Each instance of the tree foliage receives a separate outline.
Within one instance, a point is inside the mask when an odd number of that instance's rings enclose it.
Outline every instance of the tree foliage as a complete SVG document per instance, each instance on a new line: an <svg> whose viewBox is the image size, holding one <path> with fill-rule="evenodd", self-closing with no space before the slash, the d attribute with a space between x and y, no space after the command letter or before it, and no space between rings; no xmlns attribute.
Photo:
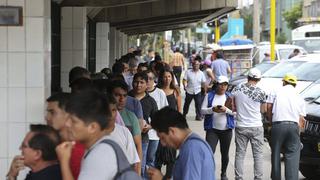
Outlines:
<svg viewBox="0 0 320 180"><path fill-rule="evenodd" d="M285 44L287 40L287 38L285 34L285 33L282 32L278 34L276 38L276 42L279 44Z"/></svg>
<svg viewBox="0 0 320 180"><path fill-rule="evenodd" d="M244 7L243 9L240 9L240 15L242 19L243 17L244 23L244 36L245 34L248 38L252 38L253 36L253 11L252 6L248 7Z"/></svg>
<svg viewBox="0 0 320 180"><path fill-rule="evenodd" d="M302 17L302 3L300 3L296 5L292 8L291 9L284 12L283 15L284 18L287 23L287 27L290 29L294 29L298 27L297 20Z"/></svg>

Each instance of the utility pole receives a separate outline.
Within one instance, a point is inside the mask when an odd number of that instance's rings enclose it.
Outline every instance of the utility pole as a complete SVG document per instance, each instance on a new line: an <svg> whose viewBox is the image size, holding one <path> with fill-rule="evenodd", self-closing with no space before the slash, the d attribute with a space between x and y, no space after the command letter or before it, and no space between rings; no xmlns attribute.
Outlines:
<svg viewBox="0 0 320 180"><path fill-rule="evenodd" d="M218 43L220 39L220 24L219 19L217 19L214 21L215 25L215 43Z"/></svg>
<svg viewBox="0 0 320 180"><path fill-rule="evenodd" d="M253 3L253 40L255 43L259 43L260 41L260 11L259 0L254 0Z"/></svg>
<svg viewBox="0 0 320 180"><path fill-rule="evenodd" d="M270 40L271 48L270 46L271 54L271 61L274 61L275 59L275 29L276 21L275 23L276 19L276 0L270 0L270 8L271 6L270 11Z"/></svg>

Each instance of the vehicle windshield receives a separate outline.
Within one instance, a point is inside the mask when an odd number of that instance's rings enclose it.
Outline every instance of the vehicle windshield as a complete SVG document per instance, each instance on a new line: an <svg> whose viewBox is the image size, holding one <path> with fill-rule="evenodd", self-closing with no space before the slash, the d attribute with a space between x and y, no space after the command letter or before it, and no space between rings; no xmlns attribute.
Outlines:
<svg viewBox="0 0 320 180"><path fill-rule="evenodd" d="M263 77L268 78L283 78L283 77L286 73L290 72L298 67L305 62L301 61L287 61L285 62L280 63L269 70L264 73L266 74L263 74Z"/></svg>
<svg viewBox="0 0 320 180"><path fill-rule="evenodd" d="M279 52L280 60L285 60L290 59L288 58L291 53L293 53L294 49L283 49L279 50Z"/></svg>
<svg viewBox="0 0 320 180"><path fill-rule="evenodd" d="M261 74L263 74L268 70L277 64L275 63L259 63L261 64L257 64L257 65L253 67L256 68L259 70L260 70ZM246 71L241 75L246 76L247 76L249 72L249 70Z"/></svg>
<svg viewBox="0 0 320 180"><path fill-rule="evenodd" d="M319 81L315 82L315 83L311 85L302 92L301 95L304 99L304 100L308 101L312 101L317 98L320 97L320 81Z"/></svg>
<svg viewBox="0 0 320 180"><path fill-rule="evenodd" d="M319 79L320 79L320 63L312 63L309 62L305 63L300 66L293 71L292 72L293 74L297 76L298 80L305 81L315 81Z"/></svg>
<svg viewBox="0 0 320 180"><path fill-rule="evenodd" d="M320 97L317 98L317 99L313 101L314 103L319 104L320 104Z"/></svg>
<svg viewBox="0 0 320 180"><path fill-rule="evenodd" d="M293 44L296 45L303 47L308 53L312 53L316 51L320 51L320 39L304 39L302 40L295 40L294 39Z"/></svg>

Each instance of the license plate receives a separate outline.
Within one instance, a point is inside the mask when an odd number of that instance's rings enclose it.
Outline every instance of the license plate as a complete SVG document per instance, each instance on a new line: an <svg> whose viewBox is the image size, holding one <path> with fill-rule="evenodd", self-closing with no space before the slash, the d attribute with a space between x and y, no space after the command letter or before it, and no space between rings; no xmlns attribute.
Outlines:
<svg viewBox="0 0 320 180"><path fill-rule="evenodd" d="M318 142L317 147L318 152L320 152L320 142Z"/></svg>

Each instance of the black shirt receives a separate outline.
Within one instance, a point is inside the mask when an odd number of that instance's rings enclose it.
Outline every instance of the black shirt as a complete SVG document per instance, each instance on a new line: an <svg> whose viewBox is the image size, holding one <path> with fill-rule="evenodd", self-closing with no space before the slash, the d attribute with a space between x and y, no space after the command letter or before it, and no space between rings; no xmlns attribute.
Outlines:
<svg viewBox="0 0 320 180"><path fill-rule="evenodd" d="M27 175L26 179L24 180L62 180L61 172L60 170L60 166L59 164L55 164L47 167L39 171L34 173L35 172L30 171Z"/></svg>
<svg viewBox="0 0 320 180"><path fill-rule="evenodd" d="M147 93L146 94L140 101L142 107L143 113L143 117L145 121L149 124L150 124L149 119L153 113L155 113L158 109L156 101ZM148 141L148 134L146 133L142 133L142 141L144 142ZM128 94L133 97L134 97L133 93L131 90Z"/></svg>

